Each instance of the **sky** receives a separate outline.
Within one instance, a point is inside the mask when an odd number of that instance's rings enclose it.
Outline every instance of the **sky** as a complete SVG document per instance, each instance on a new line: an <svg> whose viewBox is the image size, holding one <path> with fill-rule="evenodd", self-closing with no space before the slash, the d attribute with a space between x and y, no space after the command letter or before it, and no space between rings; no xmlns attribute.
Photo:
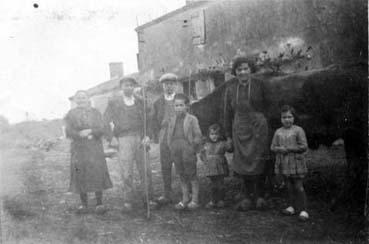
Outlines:
<svg viewBox="0 0 369 244"><path fill-rule="evenodd" d="M185 0L106 0L102 1L92 0L14 0L3 2L0 9L0 74L0 115L4 116L13 124L27 119L32 120L51 119L63 117L71 106L68 99L77 89L86 89L94 86L109 79L109 62L124 62L124 74L137 72L136 54L138 51L137 36L134 29L140 25L185 5ZM39 5L36 9L33 4Z"/></svg>

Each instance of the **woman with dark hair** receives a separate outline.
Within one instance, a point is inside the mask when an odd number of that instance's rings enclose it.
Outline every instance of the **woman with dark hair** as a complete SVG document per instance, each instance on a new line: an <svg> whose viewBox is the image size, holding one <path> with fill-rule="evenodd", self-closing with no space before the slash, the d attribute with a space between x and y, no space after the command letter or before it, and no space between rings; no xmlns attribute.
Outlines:
<svg viewBox="0 0 369 244"><path fill-rule="evenodd" d="M254 61L250 58L246 57L238 57L233 61L232 70L232 74L236 76L229 81L225 92L224 103L224 124L227 140L233 143L234 148L233 163L232 167L235 175L243 179L245 187L245 198L239 205L239 210L248 210L251 206L251 196L253 196L253 202L258 209L263 207L265 203L263 196L264 177L263 176L265 163L268 152L268 126L267 121L262 112L266 108L264 96L264 87L262 81L256 79L251 75L256 72Z"/></svg>

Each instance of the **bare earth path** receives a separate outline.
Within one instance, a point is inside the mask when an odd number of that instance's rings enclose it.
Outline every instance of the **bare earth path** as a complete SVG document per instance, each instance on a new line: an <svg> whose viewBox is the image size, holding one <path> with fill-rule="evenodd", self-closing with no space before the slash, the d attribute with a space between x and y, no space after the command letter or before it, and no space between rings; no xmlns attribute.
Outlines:
<svg viewBox="0 0 369 244"><path fill-rule="evenodd" d="M121 183L118 172L117 162L113 160L108 160L108 167L114 184L114 188L105 192L104 199L109 211L103 215L97 215L93 213L94 198L90 195L91 213L84 215L76 215L75 210L78 203L78 196L67 193L69 178L69 144L68 140L61 140L49 151L38 148L8 147L3 145L1 151L1 197L2 201L1 224L2 243L213 243L350 243L354 237L352 232L343 213L330 213L323 202L310 198L309 204L311 219L308 223L301 223L294 217L282 217L278 211L283 205L281 198L276 197L269 200L270 208L264 211L258 211L238 212L229 207L223 210L209 210L203 209L193 212L188 211L180 212L173 210L172 205L153 211L151 220L146 220L140 197L138 196L135 210L128 214L121 213L120 206L122 200L120 192ZM154 186L157 196L161 188L161 179L155 146L152 153L152 159L154 163ZM201 182L201 200L203 205L208 197L208 181L202 177ZM230 190L227 194L227 199L231 200L238 185L236 181L228 180L227 185ZM179 188L177 178L174 187L179 199Z"/></svg>

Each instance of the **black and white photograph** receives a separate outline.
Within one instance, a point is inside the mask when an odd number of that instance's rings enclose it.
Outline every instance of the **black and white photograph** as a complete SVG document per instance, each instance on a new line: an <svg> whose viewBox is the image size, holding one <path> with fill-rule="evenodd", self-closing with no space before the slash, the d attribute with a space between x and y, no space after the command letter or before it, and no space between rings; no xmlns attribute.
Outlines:
<svg viewBox="0 0 369 244"><path fill-rule="evenodd" d="M121 244L176 244L297 243L352 244L369 242L368 83L368 0L124 0L13 0L0 2L0 244Z"/></svg>

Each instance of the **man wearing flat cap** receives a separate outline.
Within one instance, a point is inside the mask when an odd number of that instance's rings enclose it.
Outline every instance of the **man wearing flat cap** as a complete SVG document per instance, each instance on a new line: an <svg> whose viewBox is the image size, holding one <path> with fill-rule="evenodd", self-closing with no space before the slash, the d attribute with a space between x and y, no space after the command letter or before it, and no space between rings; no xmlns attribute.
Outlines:
<svg viewBox="0 0 369 244"><path fill-rule="evenodd" d="M132 210L133 190L134 163L135 163L140 176L140 191L144 192L145 187L144 182L145 171L144 160L144 151L149 140L147 136L145 137L143 129L144 125L148 121L144 121L144 101L134 95L134 89L137 84L136 80L131 77L125 77L120 80L120 87L123 95L110 101L104 114L105 121L108 129L108 141L111 142L113 136L117 138L119 145L118 159L121 172L121 176L123 181L123 195L124 201L123 206L123 210L128 211ZM149 195L152 199L152 184L151 169L149 160L146 160L148 164L147 175L149 190ZM156 203L152 201L149 201L149 206L154 207Z"/></svg>
<svg viewBox="0 0 369 244"><path fill-rule="evenodd" d="M163 179L164 189L164 194L157 199L160 204L167 204L172 202L172 189L171 185L172 181L172 167L173 161L171 157L170 150L167 141L166 129L169 122L169 118L175 114L174 109L174 97L176 93L177 81L177 75L170 73L166 73L160 77L159 81L162 85L164 93L154 102L152 111L151 112L151 123L152 133L154 137L154 141L160 144L160 154L161 170Z"/></svg>

